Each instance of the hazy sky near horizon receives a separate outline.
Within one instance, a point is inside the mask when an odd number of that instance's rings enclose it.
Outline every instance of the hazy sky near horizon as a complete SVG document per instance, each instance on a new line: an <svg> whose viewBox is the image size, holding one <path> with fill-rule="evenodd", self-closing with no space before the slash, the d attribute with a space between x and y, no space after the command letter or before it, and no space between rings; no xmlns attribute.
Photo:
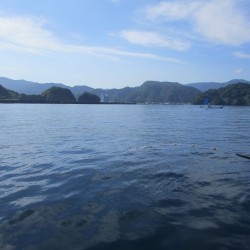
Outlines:
<svg viewBox="0 0 250 250"><path fill-rule="evenodd" d="M22 79L39 82L58 82L73 86L78 85L86 85L97 88L119 88L127 86L139 86L146 80L169 81L179 82L184 84L193 82L208 81L224 82L235 78L250 80L250 0L96 0L0 0L0 75L14 79Z"/></svg>

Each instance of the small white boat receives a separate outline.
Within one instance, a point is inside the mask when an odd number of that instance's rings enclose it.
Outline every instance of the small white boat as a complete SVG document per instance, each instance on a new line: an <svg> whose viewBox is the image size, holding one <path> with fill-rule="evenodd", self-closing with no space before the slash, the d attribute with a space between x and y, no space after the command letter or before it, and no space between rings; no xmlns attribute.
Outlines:
<svg viewBox="0 0 250 250"><path fill-rule="evenodd" d="M205 98L204 105L199 106L202 108L213 109L221 109L225 106L221 105L211 105L209 102L208 97L206 100Z"/></svg>
<svg viewBox="0 0 250 250"><path fill-rule="evenodd" d="M207 105L203 105L199 106L202 108L211 109L221 109L225 106L221 105L214 105L208 104Z"/></svg>

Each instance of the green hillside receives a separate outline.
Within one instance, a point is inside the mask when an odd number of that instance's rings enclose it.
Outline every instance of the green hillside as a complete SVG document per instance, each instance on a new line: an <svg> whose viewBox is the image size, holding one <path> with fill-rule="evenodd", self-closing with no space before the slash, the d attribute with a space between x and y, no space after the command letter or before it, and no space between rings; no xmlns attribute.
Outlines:
<svg viewBox="0 0 250 250"><path fill-rule="evenodd" d="M222 88L216 89L212 89L202 93L195 98L194 99L192 103L195 104L203 104L204 100L208 98L210 103L216 105L250 105L250 84L244 83L238 83L236 84L229 85L227 86Z"/></svg>
<svg viewBox="0 0 250 250"><path fill-rule="evenodd" d="M180 103L184 103L188 102L198 94L201 92L192 87L188 87L184 85L174 82L165 82L147 81L142 85L138 88L137 88L133 97L135 102L154 102L158 103L159 102Z"/></svg>
<svg viewBox="0 0 250 250"><path fill-rule="evenodd" d="M95 92L96 94L105 93L108 97L109 101L127 102L146 103L185 103L189 102L196 96L201 92L193 87L189 87L178 83L172 82L147 81L140 86L132 88L128 87L120 89L114 89L102 91Z"/></svg>
<svg viewBox="0 0 250 250"><path fill-rule="evenodd" d="M1 85L0 86L0 99L5 100L9 100L18 99L19 94L18 93L11 90L9 90L5 88Z"/></svg>
<svg viewBox="0 0 250 250"><path fill-rule="evenodd" d="M76 101L74 96L70 90L65 88L57 87L52 87L42 93L42 95L45 99L46 102L51 103L75 103Z"/></svg>
<svg viewBox="0 0 250 250"><path fill-rule="evenodd" d="M205 99L209 99L209 104L220 105L250 105L250 84L246 83L241 83L233 84L217 89L211 89L205 92L201 92L197 89L173 82L164 82L148 81L137 87L131 88L127 87L122 89L100 90L102 89L93 90L93 93L84 93L78 98L78 103L100 103L100 95L105 95L106 102L137 103L186 103L191 102L194 104L203 104ZM66 88L56 87L52 87L43 92L41 95L33 95L19 94L0 85L0 101L3 102L37 103L77 103L74 96L70 90Z"/></svg>
<svg viewBox="0 0 250 250"><path fill-rule="evenodd" d="M100 98L96 95L86 92L84 93L83 94L79 96L78 101L78 103L85 104L96 104L100 103Z"/></svg>

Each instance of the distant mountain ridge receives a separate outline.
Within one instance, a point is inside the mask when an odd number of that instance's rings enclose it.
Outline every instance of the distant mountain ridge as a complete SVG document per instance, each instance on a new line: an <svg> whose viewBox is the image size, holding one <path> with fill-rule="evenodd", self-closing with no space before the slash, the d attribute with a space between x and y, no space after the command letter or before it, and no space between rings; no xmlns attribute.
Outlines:
<svg viewBox="0 0 250 250"><path fill-rule="evenodd" d="M86 86L77 86L71 87L61 83L39 83L30 81L22 80L14 80L4 77L0 77L0 85L8 89L10 89L17 92L21 94L21 93L29 95L38 95L50 88L53 87L57 87L66 88L72 91L73 94L78 97L81 93L79 92L89 92L93 90L93 88Z"/></svg>
<svg viewBox="0 0 250 250"><path fill-rule="evenodd" d="M134 102L139 103L137 102L163 103L167 102L174 103L184 103L188 102L198 94L201 92L193 87L186 86L176 82L169 82L147 81L138 87L127 87L120 89L94 89L90 87L86 86L78 86L70 87L63 84L55 84L51 83L43 84L36 83L23 80L12 80L7 78L1 77L0 80L0 85L1 85L8 89L14 90L20 94L22 93L28 95L38 95L50 88L53 87L67 88L73 93L76 99L85 92L88 92L99 96L100 97L104 97L102 101L109 102L121 102L128 103Z"/></svg>
<svg viewBox="0 0 250 250"><path fill-rule="evenodd" d="M29 94L33 94L35 95L40 94L51 87L60 87L70 89L73 94L78 97L84 92L94 92L97 94L107 91L111 93L116 92L119 90L129 91L138 87L127 87L120 89L95 89L91 87L84 85L78 85L71 87L61 83L39 83L30 81L22 80L14 80L4 77L0 77L0 85L8 89L10 89L19 93ZM216 89L240 82L243 83L250 83L249 81L242 79L235 79L225 82L201 82L185 84L184 86L193 87L203 92L212 89ZM155 81L146 81L149 82L157 82Z"/></svg>
<svg viewBox="0 0 250 250"><path fill-rule="evenodd" d="M236 83L250 83L250 82L242 79L234 79L230 81L223 83L212 82L194 83L189 84L185 85L175 82L146 81L141 85L137 87L127 87L119 89L103 89L99 88L95 89L84 85L82 86L79 85L72 87L59 83L45 83L43 84L29 81L21 80L14 80L4 77L0 77L0 85L8 89L20 94L31 95L39 95L48 89L52 87L56 87L65 88L72 92L76 99L81 95L86 92L94 94L100 97L103 102L134 102L138 103L142 102L157 103L185 103L189 102L202 91L203 92L209 89L217 89Z"/></svg>
<svg viewBox="0 0 250 250"><path fill-rule="evenodd" d="M203 92L208 90L211 89L218 89L222 87L225 87L232 84L242 83L246 83L250 84L250 81L249 81L242 79L232 79L232 80L225 82L204 82L190 83L185 85L188 86L194 87Z"/></svg>
<svg viewBox="0 0 250 250"><path fill-rule="evenodd" d="M30 81L22 80L14 80L4 77L0 77L0 85L8 89L10 89L19 93L30 94L35 94L33 95L39 94L48 89L55 86L57 87L61 87L66 88L67 86L63 84L57 83L44 83L42 84Z"/></svg>

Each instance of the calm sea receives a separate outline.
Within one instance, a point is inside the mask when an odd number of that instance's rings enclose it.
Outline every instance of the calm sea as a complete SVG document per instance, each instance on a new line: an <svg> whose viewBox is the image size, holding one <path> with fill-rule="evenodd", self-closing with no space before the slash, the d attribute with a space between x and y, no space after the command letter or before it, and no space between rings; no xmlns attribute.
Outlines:
<svg viewBox="0 0 250 250"><path fill-rule="evenodd" d="M250 107L226 107L222 109L202 109L198 106L171 105L60 105L0 104L0 250L68 249L81 250L87 249L124 250L221 249L250 249L250 160L237 157L236 153L250 154Z"/></svg>

